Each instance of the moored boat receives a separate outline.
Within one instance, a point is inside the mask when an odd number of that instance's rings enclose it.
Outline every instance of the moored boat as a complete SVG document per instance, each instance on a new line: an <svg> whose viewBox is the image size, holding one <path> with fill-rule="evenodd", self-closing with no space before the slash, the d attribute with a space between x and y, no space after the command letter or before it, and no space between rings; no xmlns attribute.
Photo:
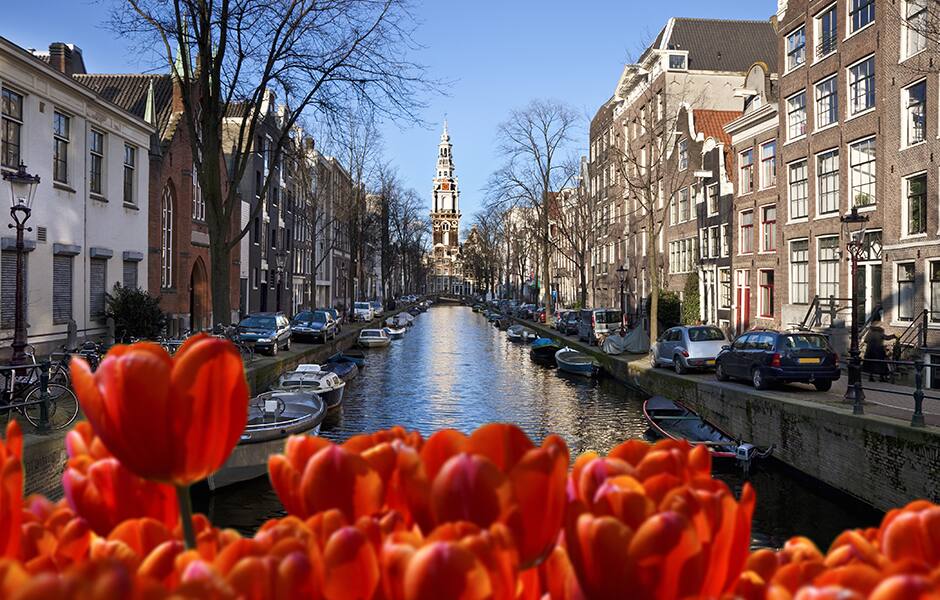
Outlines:
<svg viewBox="0 0 940 600"><path fill-rule="evenodd" d="M345 382L347 382L355 378L359 373L359 369L355 362L343 361L329 361L322 366L323 370L335 373L338 376Z"/></svg>
<svg viewBox="0 0 940 600"><path fill-rule="evenodd" d="M508 339L515 342L523 342L528 343L538 338L537 334L532 330L520 324L516 324L508 327L506 331Z"/></svg>
<svg viewBox="0 0 940 600"><path fill-rule="evenodd" d="M407 330L403 327L401 328L385 327L384 330L390 339L394 340L403 338Z"/></svg>
<svg viewBox="0 0 940 600"><path fill-rule="evenodd" d="M555 355L562 347L551 338L538 338L532 344L530 348L530 357L534 362L555 366Z"/></svg>
<svg viewBox="0 0 940 600"><path fill-rule="evenodd" d="M383 329L364 329L359 332L358 343L361 347L368 348L387 347L390 343L390 338Z"/></svg>
<svg viewBox="0 0 940 600"><path fill-rule="evenodd" d="M586 354L577 351L569 347L565 347L555 352L555 360L556 364L560 370L576 375L591 377L598 373L600 366L594 358Z"/></svg>
<svg viewBox="0 0 940 600"><path fill-rule="evenodd" d="M210 490L215 490L225 486L263 476L267 473L268 456L282 451L286 438L291 435L304 434L317 434L326 413L325 403L316 393L305 390L278 390L263 393L249 402L247 424L240 440L220 470L208 477L207 482Z"/></svg>
<svg viewBox="0 0 940 600"><path fill-rule="evenodd" d="M340 407L342 403L346 383L335 373L323 370L318 364L300 364L295 371L286 373L280 377L278 384L275 389L286 390L300 390L313 392L319 395L328 409L330 410Z"/></svg>
<svg viewBox="0 0 940 600"><path fill-rule="evenodd" d="M351 349L339 352L331 356L327 360L327 362L353 362L360 370L366 366L366 361L365 354L360 350Z"/></svg>

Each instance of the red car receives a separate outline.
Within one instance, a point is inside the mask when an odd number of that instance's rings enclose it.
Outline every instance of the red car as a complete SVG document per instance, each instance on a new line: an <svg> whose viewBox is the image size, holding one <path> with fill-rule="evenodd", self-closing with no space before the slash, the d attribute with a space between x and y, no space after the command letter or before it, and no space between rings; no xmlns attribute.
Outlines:
<svg viewBox="0 0 940 600"><path fill-rule="evenodd" d="M546 312L545 308L540 308L534 313L533 320L539 323L546 323Z"/></svg>

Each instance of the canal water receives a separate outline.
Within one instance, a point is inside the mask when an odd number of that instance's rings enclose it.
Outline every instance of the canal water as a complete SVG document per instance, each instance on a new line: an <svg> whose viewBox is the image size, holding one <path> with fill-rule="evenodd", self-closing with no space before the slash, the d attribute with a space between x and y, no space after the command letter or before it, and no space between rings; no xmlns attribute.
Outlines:
<svg viewBox="0 0 940 600"><path fill-rule="evenodd" d="M454 428L467 432L487 422L500 421L516 423L537 441L552 432L564 436L573 455L590 450L604 453L625 439L646 437L648 428L642 413L643 398L609 377L594 381L569 376L530 362L527 345L508 342L505 333L488 324L484 317L463 306L437 305L418 317L403 340L393 341L390 348L367 351L367 368L347 386L342 413L328 416L320 434L338 442L356 434L388 428L397 424L428 435L441 428ZM774 461L766 461L749 477L759 496L753 524L753 545L779 547L793 535L807 535L824 549L843 529L876 525L881 515L866 505L797 474ZM235 528L249 535L267 519L285 514L266 477L219 491L196 508L207 511L216 525ZM738 494L745 480L734 470L717 474Z"/></svg>

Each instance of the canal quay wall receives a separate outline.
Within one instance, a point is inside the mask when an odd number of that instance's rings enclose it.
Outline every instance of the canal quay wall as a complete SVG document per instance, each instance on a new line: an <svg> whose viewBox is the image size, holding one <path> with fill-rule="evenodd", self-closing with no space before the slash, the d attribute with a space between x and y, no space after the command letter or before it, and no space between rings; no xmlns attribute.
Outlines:
<svg viewBox="0 0 940 600"><path fill-rule="evenodd" d="M337 352L344 351L355 345L361 329L380 326L378 321L370 323L348 323L337 337L324 344L292 344L292 351L281 351L276 357L257 355L251 363L246 366L245 373L251 395L255 395L268 389L284 373L294 369L301 363L321 363ZM67 460L64 438L67 432L54 432L43 436L26 432L24 438L23 466L25 475L24 482L24 494L41 494L53 500L61 498L63 494L61 479ZM384 314L382 320L395 315L409 307ZM30 428L24 424L24 429Z"/></svg>
<svg viewBox="0 0 940 600"><path fill-rule="evenodd" d="M713 374L678 375L671 371L651 368L647 355L612 356L542 325L519 321L543 335L595 357L609 374L618 380L648 395L661 395L681 402L715 425L734 437L764 447L774 446L773 456L801 472L855 497L882 511L901 506L919 497L940 503L940 427L915 428L903 420L876 415L854 415L838 394L809 391L759 391L741 384L715 381Z"/></svg>

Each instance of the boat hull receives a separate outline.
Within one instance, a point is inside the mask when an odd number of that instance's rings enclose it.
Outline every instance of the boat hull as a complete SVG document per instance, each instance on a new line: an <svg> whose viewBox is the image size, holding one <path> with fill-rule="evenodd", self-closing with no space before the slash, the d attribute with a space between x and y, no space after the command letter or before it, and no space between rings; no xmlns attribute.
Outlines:
<svg viewBox="0 0 940 600"><path fill-rule="evenodd" d="M317 392L326 406L327 410L333 410L338 409L342 405L344 394L345 386L325 391L319 391Z"/></svg>
<svg viewBox="0 0 940 600"><path fill-rule="evenodd" d="M679 404L657 396L644 401L643 412L651 428L658 436L669 439L685 441L694 446L706 446L714 458L732 460L736 459L737 441L716 427L708 423L694 412Z"/></svg>
<svg viewBox="0 0 940 600"><path fill-rule="evenodd" d="M358 341L359 345L365 348L374 348L387 347L391 341L387 338L383 339L380 338L372 339L365 338Z"/></svg>
<svg viewBox="0 0 940 600"><path fill-rule="evenodd" d="M555 354L555 361L559 369L567 373L580 376L591 377L597 374L598 366L591 358L578 352L571 350L567 348L563 348Z"/></svg>

